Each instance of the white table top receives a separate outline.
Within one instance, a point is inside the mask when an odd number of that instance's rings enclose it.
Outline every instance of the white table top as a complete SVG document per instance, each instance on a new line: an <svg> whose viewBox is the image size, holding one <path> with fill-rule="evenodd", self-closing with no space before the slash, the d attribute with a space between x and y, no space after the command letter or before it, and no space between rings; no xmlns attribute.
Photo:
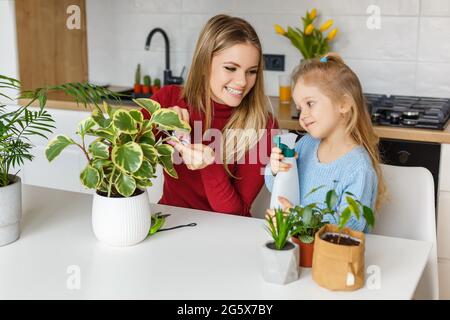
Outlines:
<svg viewBox="0 0 450 320"><path fill-rule="evenodd" d="M366 242L366 268L374 264L379 267L381 278L379 289L373 289L367 282L371 275L366 273L366 286L354 292L333 292L318 286L312 279L310 269L302 269L299 280L284 286L267 283L263 280L260 249L269 238L263 220L153 204L152 209L172 214L166 221L166 227L196 222L198 226L183 228L157 233L135 246L123 248L110 247L97 241L91 228L91 213L92 195L75 193L23 185L23 211L21 239L0 249L0 299L225 299L407 299L411 298L425 265L431 247L431 243L396 238L368 235ZM73 287L74 279L79 274L79 289Z"/></svg>

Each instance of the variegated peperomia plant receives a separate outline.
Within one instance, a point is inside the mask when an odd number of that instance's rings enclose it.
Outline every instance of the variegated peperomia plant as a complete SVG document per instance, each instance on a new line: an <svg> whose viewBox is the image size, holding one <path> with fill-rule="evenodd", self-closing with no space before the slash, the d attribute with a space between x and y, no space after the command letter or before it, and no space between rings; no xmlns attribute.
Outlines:
<svg viewBox="0 0 450 320"><path fill-rule="evenodd" d="M80 180L85 187L96 190L110 197L129 197L135 194L137 189L144 190L152 185L151 179L155 177L156 166L160 163L170 176L178 178L172 162L173 147L165 142L172 137L162 135L158 138L154 137L161 131L165 132L177 130L190 131L189 124L181 120L176 112L171 110L162 108L157 102L150 99L134 99L135 103L149 112L151 116L150 120L145 120L142 113L137 109L130 110L113 108L107 103L103 101L103 108L95 107L91 116L80 122L77 133L81 138L81 143L76 142L68 136L58 135L49 142L45 151L47 159L52 162L64 149L70 145L78 146L83 152L88 162L80 175ZM87 148L85 144L86 135L98 137Z"/></svg>

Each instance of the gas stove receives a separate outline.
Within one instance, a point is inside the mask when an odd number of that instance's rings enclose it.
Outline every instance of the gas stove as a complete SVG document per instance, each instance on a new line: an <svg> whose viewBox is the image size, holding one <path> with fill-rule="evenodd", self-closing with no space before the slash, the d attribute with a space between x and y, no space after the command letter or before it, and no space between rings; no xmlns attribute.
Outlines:
<svg viewBox="0 0 450 320"><path fill-rule="evenodd" d="M423 97L393 95L388 97L387 96L372 94L366 94L367 105L369 109L373 123L379 125L383 125L403 127L410 127L443 130L446 126L450 117L450 99Z"/></svg>
<svg viewBox="0 0 450 320"><path fill-rule="evenodd" d="M450 99L396 95L389 96L378 94L369 94L364 94L366 99L366 104L371 115L372 123L376 125L391 126L397 127L420 128L439 130L445 129L450 119ZM298 118L298 112L292 118Z"/></svg>

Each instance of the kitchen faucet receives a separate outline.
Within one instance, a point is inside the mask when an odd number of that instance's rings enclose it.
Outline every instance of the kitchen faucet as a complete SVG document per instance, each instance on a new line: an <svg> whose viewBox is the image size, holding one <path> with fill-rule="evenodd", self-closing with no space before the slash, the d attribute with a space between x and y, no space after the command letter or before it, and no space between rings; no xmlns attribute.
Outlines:
<svg viewBox="0 0 450 320"><path fill-rule="evenodd" d="M164 39L165 43L165 60L164 81L164 85L173 84L182 84L183 80L182 76L185 70L184 66L180 76L179 77L175 76L172 76L172 72L170 69L170 58L169 53L170 49L169 45L169 41L168 37L166 33L163 29L159 28L154 28L148 35L146 40L145 49L145 50L149 50L150 46L150 43L152 38L155 33L160 32L162 35Z"/></svg>

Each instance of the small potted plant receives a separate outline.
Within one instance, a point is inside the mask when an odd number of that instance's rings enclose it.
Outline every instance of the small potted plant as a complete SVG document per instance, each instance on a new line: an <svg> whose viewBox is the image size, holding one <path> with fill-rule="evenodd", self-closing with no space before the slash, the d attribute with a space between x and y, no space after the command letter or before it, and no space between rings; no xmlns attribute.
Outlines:
<svg viewBox="0 0 450 320"><path fill-rule="evenodd" d="M75 145L81 149L86 158L87 164L80 174L81 183L87 188L96 190L94 197L92 211L92 224L94 233L99 240L113 246L128 246L136 244L143 240L148 234L151 226L149 201L146 188L152 186L151 179L155 177L156 167L159 163L171 177L177 178L177 174L173 166L172 159L173 147L166 143L171 136L156 139L155 135L162 131L166 132L175 130L190 131L189 124L181 120L175 111L163 108L156 102L150 99L141 98L132 100L138 105L146 110L151 116L150 120L145 120L142 113L137 110L114 109L107 103L103 101L103 109L97 106L93 111L91 116L81 121L77 133L81 139L80 144L66 135L58 135L49 142L46 151L46 156L49 161L53 161L68 145ZM88 134L97 138L89 146L85 146L85 138Z"/></svg>
<svg viewBox="0 0 450 320"><path fill-rule="evenodd" d="M143 79L144 85L143 83L142 89L142 93L146 95L149 95L151 92L151 79L149 75L145 75Z"/></svg>
<svg viewBox="0 0 450 320"><path fill-rule="evenodd" d="M263 277L268 282L279 284L286 284L291 282L297 280L299 275L298 271L299 255L298 246L288 240L290 237L295 218L292 214L285 212L281 208L275 209L274 216L266 215L267 228L272 238L272 240L267 241L262 248L263 266Z"/></svg>
<svg viewBox="0 0 450 320"><path fill-rule="evenodd" d="M54 130L54 122L51 116L45 109L48 92L53 91L63 92L73 97L76 101L85 105L96 102L94 97L118 97L107 89L84 83L67 83L67 84L51 86L23 92L19 95L18 99L30 99L25 106L18 106L15 110L7 112L4 105L0 105L0 247L15 241L20 237L20 223L22 212L21 180L18 174L25 161L33 161L32 150L34 146L29 138L39 136L46 139L48 134ZM0 74L0 88L19 92L21 85L20 81ZM39 102L40 109L36 111L29 110L29 106L35 101ZM0 92L0 97L12 101L5 91Z"/></svg>
<svg viewBox="0 0 450 320"><path fill-rule="evenodd" d="M142 93L141 78L141 67L139 63L136 68L135 74L134 89L135 90L133 90L135 94L139 94Z"/></svg>
<svg viewBox="0 0 450 320"><path fill-rule="evenodd" d="M312 264L314 248L314 240L316 232L328 222L323 222L323 217L326 213L328 209L323 209L316 203L312 203L305 206L296 206L292 208L289 208L290 212L295 216L295 220L292 233L292 241L299 246L300 256L299 263L300 267L311 268ZM310 191L305 197L307 197L323 187L323 185Z"/></svg>
<svg viewBox="0 0 450 320"><path fill-rule="evenodd" d="M333 290L352 291L360 288L364 286L365 265L365 236L363 232L355 231L345 227L352 215L359 219L362 215L370 227L374 226L375 221L372 209L362 204L353 194L346 192L344 195L348 205L340 210L336 206L338 197L335 191L332 190L327 193L326 204L327 214L332 214L339 217L337 225L331 224L327 224L320 229L315 235L313 260L312 269L312 277L317 284L328 289Z"/></svg>
<svg viewBox="0 0 450 320"><path fill-rule="evenodd" d="M153 86L151 88L152 94L154 94L160 90L161 86L161 80L159 78L155 78L154 81Z"/></svg>

